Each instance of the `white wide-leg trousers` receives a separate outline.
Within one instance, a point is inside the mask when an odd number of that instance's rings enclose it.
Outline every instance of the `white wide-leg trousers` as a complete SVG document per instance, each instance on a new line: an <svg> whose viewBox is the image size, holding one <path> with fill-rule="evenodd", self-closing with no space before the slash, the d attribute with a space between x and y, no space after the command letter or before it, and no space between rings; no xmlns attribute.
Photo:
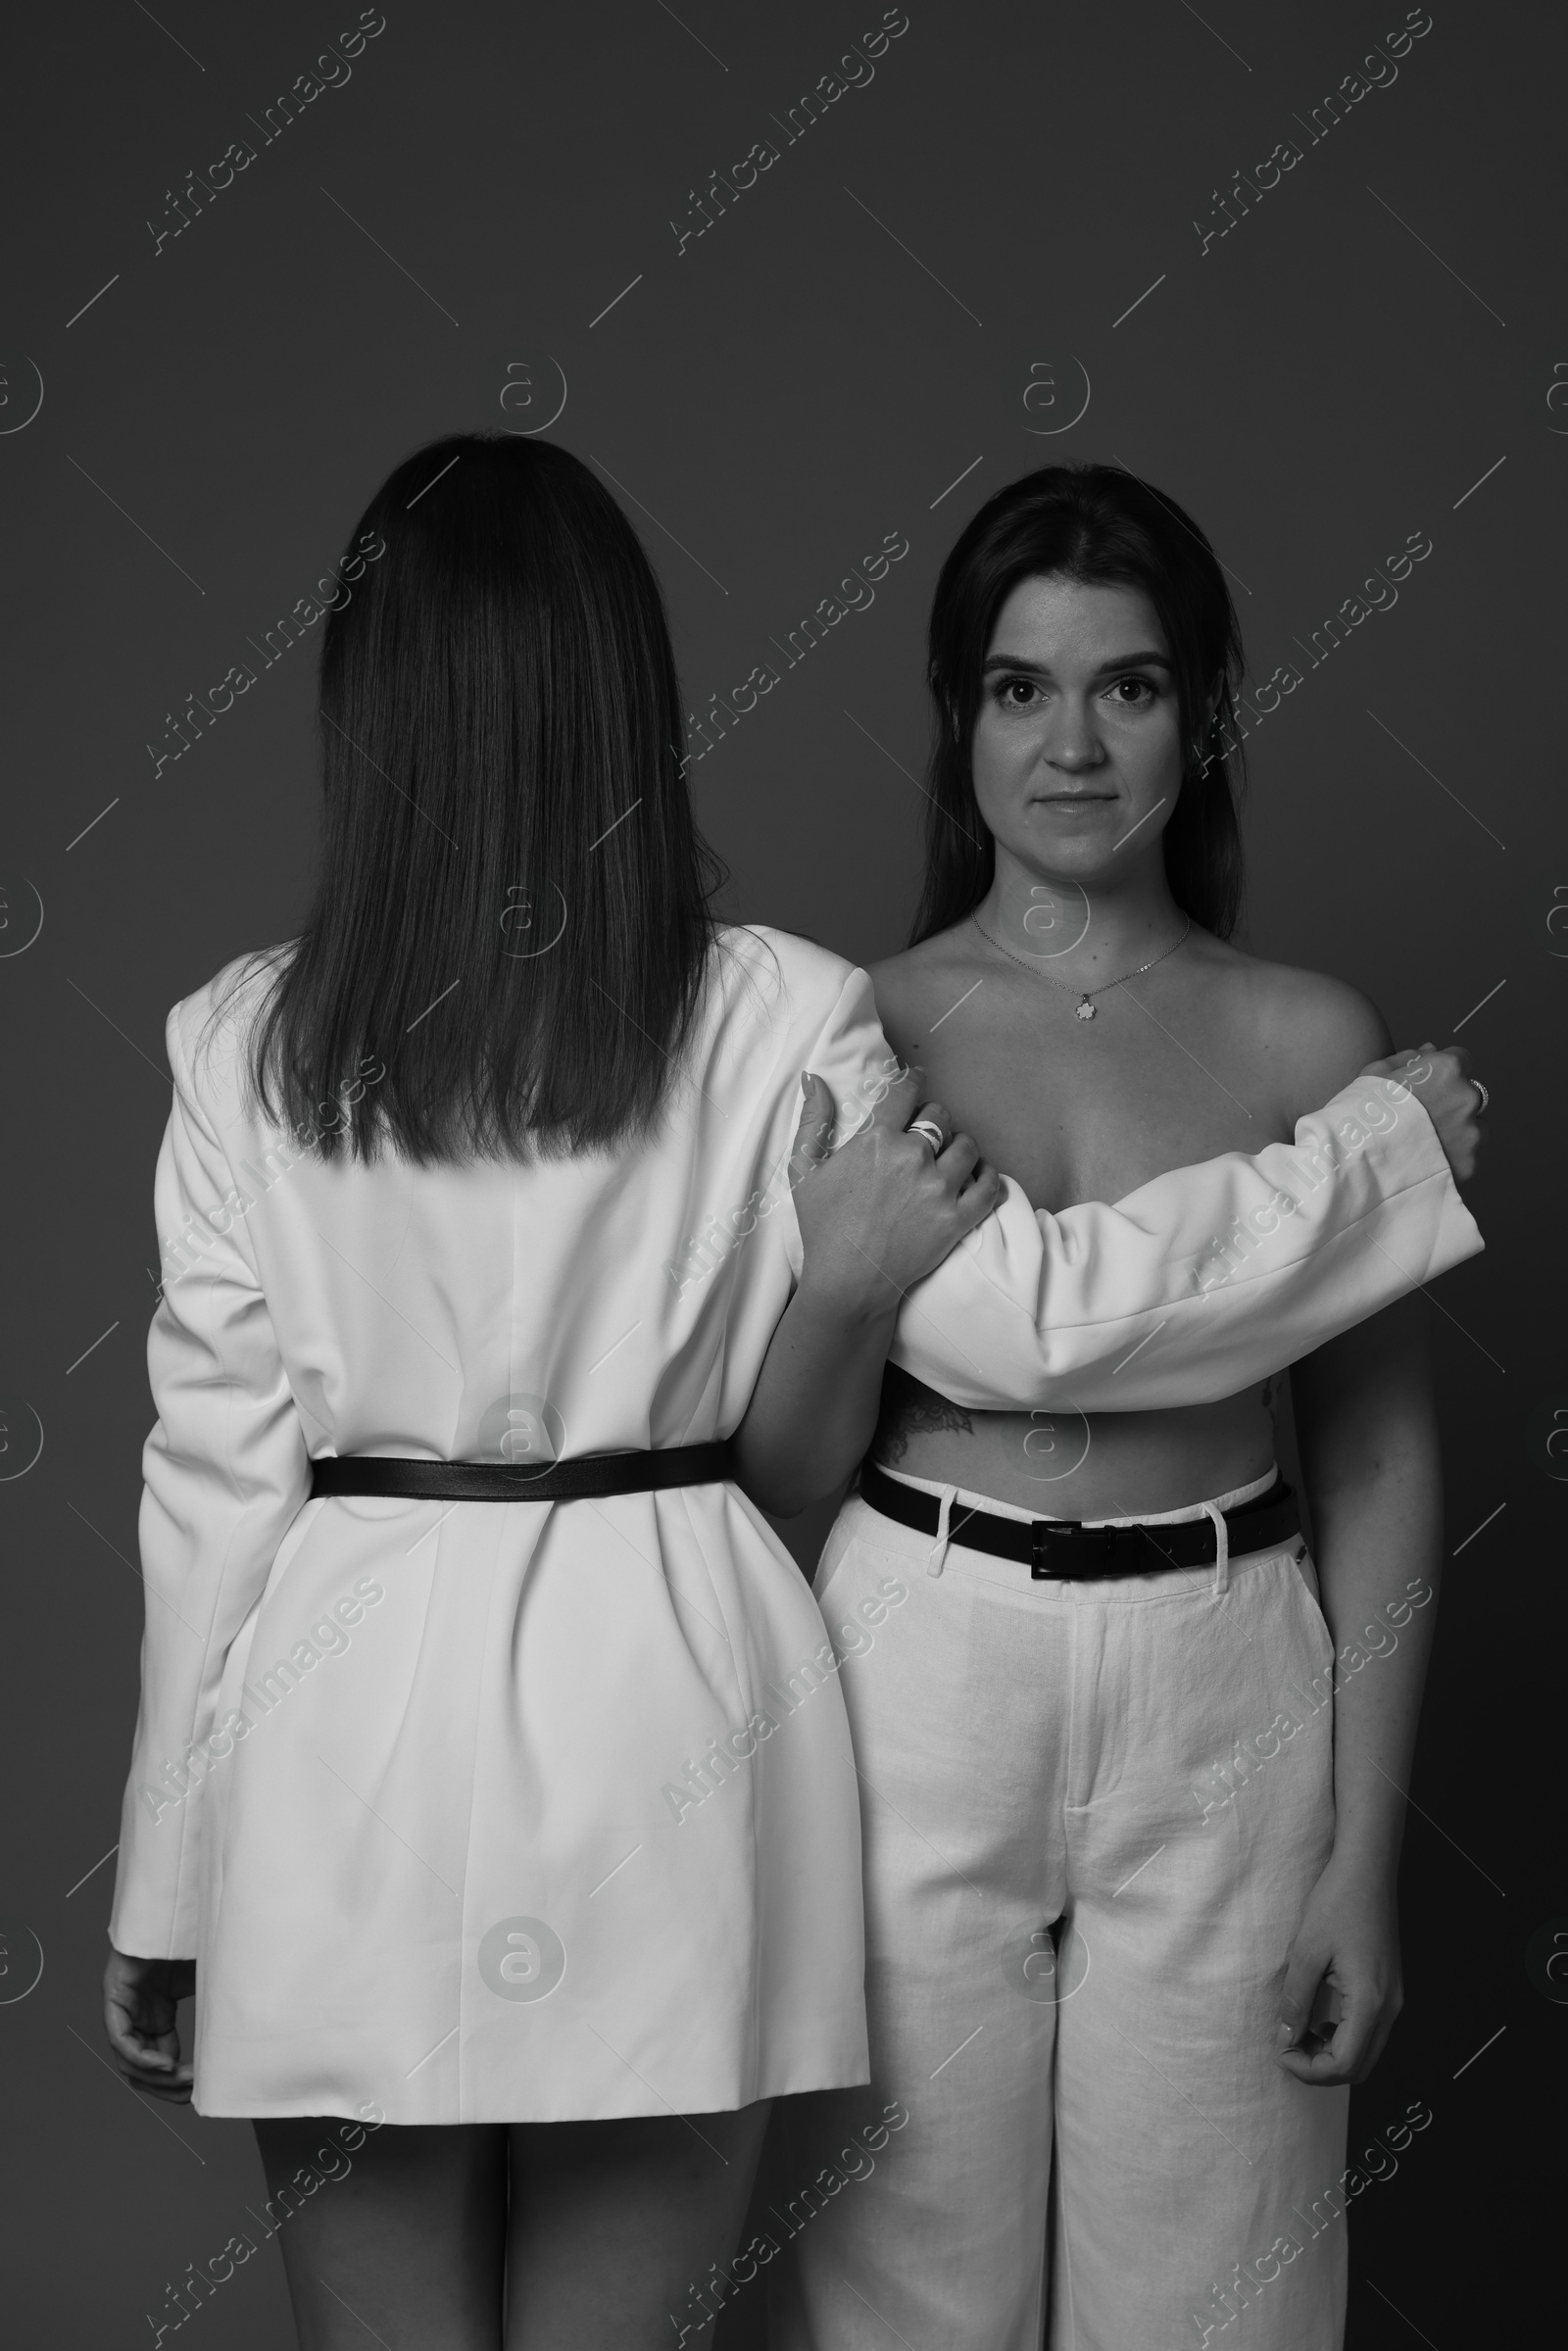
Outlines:
<svg viewBox="0 0 1568 2351"><path fill-rule="evenodd" d="M1303 2087L1275 2063L1279 1993L1293 1934L1333 1842L1331 1646L1304 1543L1228 1559L1210 1567L1073 1585L1032 1581L1028 1568L908 1531L852 1497L826 1544L814 1589L837 1648L862 1791L871 2086L784 2102L790 2232L772 2266L776 2351L1105 2351L1242 2345L1246 2351L1334 2351L1342 2340L1346 2271L1343 2178L1348 2091ZM1267 1479L1169 1519L1215 1513L1264 1489Z"/></svg>

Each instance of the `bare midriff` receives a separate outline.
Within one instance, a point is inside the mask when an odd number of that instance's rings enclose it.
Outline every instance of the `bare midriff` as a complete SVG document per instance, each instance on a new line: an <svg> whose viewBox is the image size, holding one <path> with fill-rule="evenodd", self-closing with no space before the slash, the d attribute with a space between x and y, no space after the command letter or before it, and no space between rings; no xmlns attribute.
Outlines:
<svg viewBox="0 0 1568 2351"><path fill-rule="evenodd" d="M1087 1415L1062 1409L1025 1413L968 1411L890 1365L871 1457L888 1469L996 1497L1041 1517L1091 1520L1171 1510L1233 1491L1262 1476L1274 1462L1273 1382L1212 1403L1139 1413Z"/></svg>

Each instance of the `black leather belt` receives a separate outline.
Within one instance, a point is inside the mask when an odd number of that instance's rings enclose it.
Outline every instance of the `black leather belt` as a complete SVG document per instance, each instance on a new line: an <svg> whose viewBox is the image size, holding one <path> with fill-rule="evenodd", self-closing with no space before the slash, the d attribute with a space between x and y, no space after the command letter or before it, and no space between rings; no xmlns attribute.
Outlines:
<svg viewBox="0 0 1568 2351"><path fill-rule="evenodd" d="M630 1451L565 1459L538 1466L493 1462L430 1460L373 1455L322 1456L313 1462L311 1497L346 1495L505 1503L564 1501L722 1482L734 1475L728 1444L722 1442L646 1451Z"/></svg>
<svg viewBox="0 0 1568 2351"><path fill-rule="evenodd" d="M1090 1527L1069 1520L1014 1520L955 1502L950 1515L949 1540L963 1546L1029 1565L1034 1580L1079 1581L1215 1564L1218 1539L1210 1518L1152 1526ZM1273 1548L1299 1532L1299 1515L1294 1490L1280 1479L1267 1493L1223 1513L1231 1556ZM859 1470L859 1496L882 1514L924 1535L936 1536L940 1526L940 1497L894 1481L868 1460Z"/></svg>

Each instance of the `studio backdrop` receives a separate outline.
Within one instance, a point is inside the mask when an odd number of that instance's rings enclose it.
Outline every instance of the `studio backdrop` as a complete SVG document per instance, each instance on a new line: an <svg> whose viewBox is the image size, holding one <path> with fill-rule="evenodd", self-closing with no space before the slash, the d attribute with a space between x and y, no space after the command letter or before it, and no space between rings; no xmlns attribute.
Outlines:
<svg viewBox="0 0 1568 2351"><path fill-rule="evenodd" d="M1403 1881L1407 2011L1352 2112L1350 2151L1388 2139L1416 2101L1431 2121L1383 2161L1352 2213L1351 2346L1511 2337L1545 2222L1543 2079L1568 2024L1568 1902L1548 1809L1568 1478L1568 1371L1562 1359L1560 998L1568 980L1568 849L1562 830L1560 561L1568 420L1560 128L1564 25L1547 10L1392 0L598 0L598 6L281 0L266 9L94 0L12 17L0 149L7 226L0 414L8 679L0 861L7 1278L0 1366L8 1794L0 1896L9 2334L95 2351L169 2338L251 2351L292 2339L249 2127L137 2098L107 2061L98 1989L137 1676L139 1451L152 1418L143 1347L160 1271L151 1176L170 1102L164 1014L234 955L292 937L306 906L318 822L314 690L322 615L356 514L396 460L454 429L549 436L590 463L633 519L661 572L678 640L699 820L731 870L723 906L869 961L906 942L917 881L926 734L922 624L941 557L983 499L1031 467L1095 458L1145 475L1202 522L1227 569L1248 645L1248 947L1363 988L1402 1043L1464 1042L1494 1097L1475 1206L1489 1246L1430 1298L1446 1438L1447 1583L1408 1816ZM760 2288L720 2322L721 2344L761 2342ZM826 1523L819 1513L786 1531L806 1563Z"/></svg>

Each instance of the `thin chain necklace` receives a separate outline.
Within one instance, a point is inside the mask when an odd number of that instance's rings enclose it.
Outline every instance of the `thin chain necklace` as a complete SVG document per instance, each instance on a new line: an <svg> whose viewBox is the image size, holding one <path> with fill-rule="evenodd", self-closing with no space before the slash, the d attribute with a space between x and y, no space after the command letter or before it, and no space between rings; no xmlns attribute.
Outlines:
<svg viewBox="0 0 1568 2351"><path fill-rule="evenodd" d="M1083 991L1074 1013L1080 1021L1088 1022L1096 1017L1098 1008L1093 1000L1109 989L1148 971L1176 952L1184 943L1193 926L1189 916L1179 937L1171 946L1145 963L1091 991ZM1027 961L998 940L979 923L978 916L972 914L970 919L983 938L1015 962L1048 984L1070 993L1074 992L1074 985L1042 972L1035 963Z"/></svg>

